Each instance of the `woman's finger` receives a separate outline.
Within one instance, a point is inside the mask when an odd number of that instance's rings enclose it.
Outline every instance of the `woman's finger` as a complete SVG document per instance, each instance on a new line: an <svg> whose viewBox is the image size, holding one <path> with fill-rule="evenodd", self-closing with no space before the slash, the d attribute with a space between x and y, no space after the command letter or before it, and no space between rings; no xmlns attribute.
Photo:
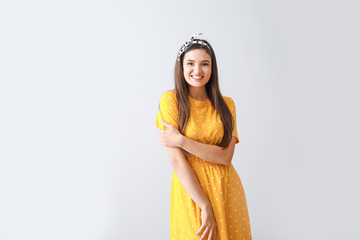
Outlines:
<svg viewBox="0 0 360 240"><path fill-rule="evenodd" d="M206 228L205 228L204 232L203 232L200 240L204 240L208 238L205 237L207 236L209 231L209 227L208 227Z"/></svg>
<svg viewBox="0 0 360 240"><path fill-rule="evenodd" d="M214 231L210 231L208 240L215 240L216 238L216 229L212 230Z"/></svg>
<svg viewBox="0 0 360 240"><path fill-rule="evenodd" d="M197 235L201 233L205 228L205 225L203 224L195 235L196 238L197 236Z"/></svg>

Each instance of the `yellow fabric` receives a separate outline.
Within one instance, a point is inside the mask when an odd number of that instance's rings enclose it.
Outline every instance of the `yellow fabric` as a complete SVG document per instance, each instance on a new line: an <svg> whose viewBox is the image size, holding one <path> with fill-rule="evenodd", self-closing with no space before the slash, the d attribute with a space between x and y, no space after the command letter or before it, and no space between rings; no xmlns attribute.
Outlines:
<svg viewBox="0 0 360 240"><path fill-rule="evenodd" d="M247 240L252 239L250 225L246 200L244 190L240 178L232 164L226 165L222 165L207 162L191 154L186 158L194 171L206 195L212 204L214 213L218 227L218 231L216 240ZM200 239L201 235L195 238L195 235L201 226L201 210L190 197L182 185L174 170L172 176L170 204L170 239L177 240L184 239ZM213 107L209 98L203 101L199 101L189 96L189 100L191 105L190 116L185 129L184 135L189 138L207 144L217 144L221 142L224 133L223 126L220 116ZM178 128L178 108L175 90L171 90L163 93L161 97L160 106L163 119ZM223 97L228 106L235 120L235 126L232 134L236 139L236 143L239 143L236 125L236 110L234 102L231 97ZM158 128L167 129L161 122L161 115L159 111L156 117L156 124Z"/></svg>

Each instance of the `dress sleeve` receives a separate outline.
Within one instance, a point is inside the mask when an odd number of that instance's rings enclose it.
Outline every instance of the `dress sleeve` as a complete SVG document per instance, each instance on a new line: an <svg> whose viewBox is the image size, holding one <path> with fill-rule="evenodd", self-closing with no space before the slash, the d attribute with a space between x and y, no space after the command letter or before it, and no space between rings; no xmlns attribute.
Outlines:
<svg viewBox="0 0 360 240"><path fill-rule="evenodd" d="M236 144L240 142L239 141L237 130L237 127L236 112L235 104L232 98L229 97L228 106L231 113L233 117L234 121L234 126L232 134L236 139Z"/></svg>
<svg viewBox="0 0 360 240"><path fill-rule="evenodd" d="M178 129L179 129L178 124L178 106L177 102L176 95L173 91L167 91L163 93L161 97L159 109L156 118L156 122L157 128L159 128L167 130L168 128L164 126L161 122L161 120L163 120L173 125Z"/></svg>

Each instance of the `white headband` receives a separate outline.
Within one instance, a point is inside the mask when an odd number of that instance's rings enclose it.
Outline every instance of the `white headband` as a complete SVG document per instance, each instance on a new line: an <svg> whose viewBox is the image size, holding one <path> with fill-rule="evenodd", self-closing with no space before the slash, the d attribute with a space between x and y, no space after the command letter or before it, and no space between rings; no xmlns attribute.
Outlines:
<svg viewBox="0 0 360 240"><path fill-rule="evenodd" d="M194 40L199 38L196 38L203 33L199 33L197 34L196 34L192 36L191 36L190 40L184 43L181 48L177 56L177 60L180 60L180 57L185 50L186 50L189 45L193 43L197 43L205 46L211 51L209 46L204 41L200 40Z"/></svg>

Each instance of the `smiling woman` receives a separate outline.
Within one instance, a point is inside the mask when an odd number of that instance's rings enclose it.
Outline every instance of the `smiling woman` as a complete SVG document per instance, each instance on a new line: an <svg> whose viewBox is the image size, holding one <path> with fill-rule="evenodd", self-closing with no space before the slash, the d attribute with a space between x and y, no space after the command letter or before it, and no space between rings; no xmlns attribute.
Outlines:
<svg viewBox="0 0 360 240"><path fill-rule="evenodd" d="M189 90L192 91L189 95L194 96L199 95L201 92L195 87L200 87L205 85L209 81L211 74L211 58L209 54L203 49L194 49L186 54L184 58L184 67L183 65L184 72L184 76L187 83L191 86ZM201 98L206 99L206 96ZM201 91L205 93L205 91ZM199 93L195 92L198 91Z"/></svg>
<svg viewBox="0 0 360 240"><path fill-rule="evenodd" d="M175 67L175 89L164 92L161 97L160 107L156 120L161 144L166 147L171 163L174 169L172 179L170 205L170 239L200 239L217 240L252 239L245 195L240 178L232 164L232 160L235 146L239 141L237 133L235 104L231 97L222 96L219 89L218 82L216 58L211 45L205 40L197 40L197 36L193 36L190 41L184 44L179 52Z"/></svg>

